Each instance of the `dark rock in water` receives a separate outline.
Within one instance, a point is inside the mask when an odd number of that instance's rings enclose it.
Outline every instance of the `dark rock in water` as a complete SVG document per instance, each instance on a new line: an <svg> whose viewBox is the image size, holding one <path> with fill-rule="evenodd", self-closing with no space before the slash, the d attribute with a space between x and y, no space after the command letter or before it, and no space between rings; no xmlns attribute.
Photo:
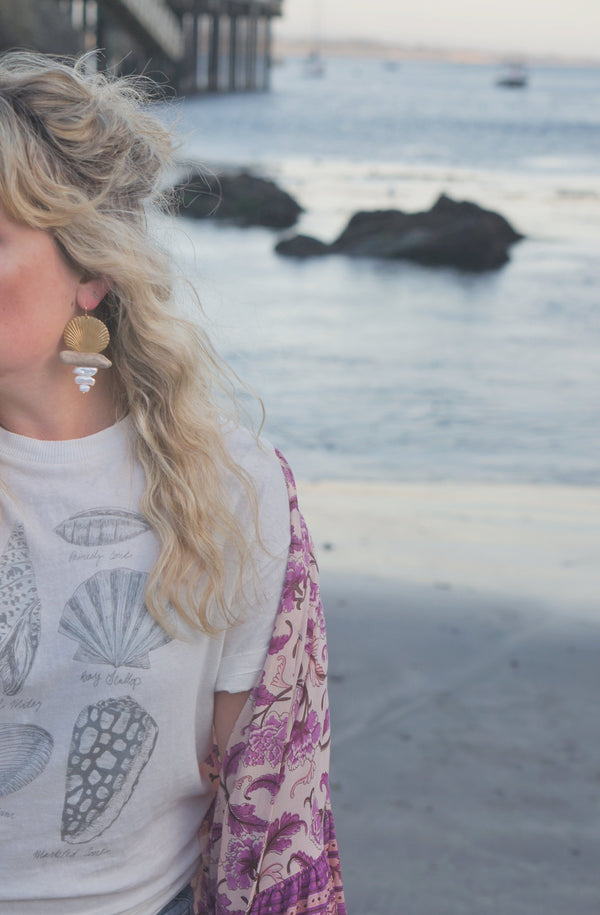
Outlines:
<svg viewBox="0 0 600 915"><path fill-rule="evenodd" d="M329 253L331 249L328 245L310 236L304 235L296 235L289 239L283 239L275 247L276 252L281 254L298 258L305 258L317 256Z"/></svg>
<svg viewBox="0 0 600 915"><path fill-rule="evenodd" d="M289 239L283 246L280 242L276 249L279 253L290 256L310 256L310 240L314 244L314 254L341 253L357 257L370 257L390 259L405 259L428 265L449 265L467 271L483 271L497 268L507 262L509 246L522 238L502 216L470 202L457 202L443 194L429 211L410 214L395 210L356 213L336 241L327 247L303 236L298 248L302 254L296 254L296 238Z"/></svg>
<svg viewBox="0 0 600 915"><path fill-rule="evenodd" d="M193 174L174 188L179 204L179 214L199 219L208 218L231 222L243 226L263 226L281 229L288 228L295 224L302 209L296 201L272 181L245 171L215 175L199 172Z"/></svg>

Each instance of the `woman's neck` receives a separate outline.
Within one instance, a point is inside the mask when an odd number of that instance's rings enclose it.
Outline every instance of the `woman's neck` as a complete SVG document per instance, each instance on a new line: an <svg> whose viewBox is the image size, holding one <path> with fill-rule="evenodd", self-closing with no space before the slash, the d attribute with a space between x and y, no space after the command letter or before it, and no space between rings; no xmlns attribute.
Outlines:
<svg viewBox="0 0 600 915"><path fill-rule="evenodd" d="M81 393L75 384L72 376L67 378L68 384L48 384L47 379L30 380L28 384L13 385L5 378L0 378L0 425L11 432L38 440L61 441L80 438L100 431L114 424L116 420L116 411L111 372L98 372L95 384L88 393Z"/></svg>

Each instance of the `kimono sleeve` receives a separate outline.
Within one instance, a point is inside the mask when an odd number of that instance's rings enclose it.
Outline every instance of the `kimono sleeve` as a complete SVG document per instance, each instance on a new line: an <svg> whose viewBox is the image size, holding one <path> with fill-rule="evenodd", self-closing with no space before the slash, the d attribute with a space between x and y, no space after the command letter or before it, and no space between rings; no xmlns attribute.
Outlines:
<svg viewBox="0 0 600 915"><path fill-rule="evenodd" d="M215 800L199 834L204 860L195 886L198 911L206 915L293 915L309 911L314 915L346 915L329 788L330 721L327 688L327 645L317 566L310 537L298 508L295 485L289 466L280 458L289 500L290 542L284 584L266 659L259 679L234 728L223 761L214 760Z"/></svg>

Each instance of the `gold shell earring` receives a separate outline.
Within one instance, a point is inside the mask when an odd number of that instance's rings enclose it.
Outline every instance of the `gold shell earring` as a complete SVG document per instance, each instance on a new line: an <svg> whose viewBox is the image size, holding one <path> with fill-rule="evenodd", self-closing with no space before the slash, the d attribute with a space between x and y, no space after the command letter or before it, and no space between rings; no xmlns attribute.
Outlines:
<svg viewBox="0 0 600 915"><path fill-rule="evenodd" d="M67 324L63 333L63 338L68 349L60 352L60 358L63 363L74 366L73 371L76 383L82 393L87 393L95 383L95 378L98 368L111 368L112 362L101 353L108 345L110 341L109 331L104 323L99 319L92 317L85 311L84 315L74 317ZM95 293L96 298L100 298L99 294Z"/></svg>

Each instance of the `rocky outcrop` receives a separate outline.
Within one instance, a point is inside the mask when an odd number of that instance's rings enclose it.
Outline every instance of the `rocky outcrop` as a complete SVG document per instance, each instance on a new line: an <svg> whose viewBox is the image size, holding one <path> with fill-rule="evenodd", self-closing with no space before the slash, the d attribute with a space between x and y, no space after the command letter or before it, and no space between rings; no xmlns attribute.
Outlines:
<svg viewBox="0 0 600 915"><path fill-rule="evenodd" d="M467 271L483 271L497 268L507 262L509 247L523 237L500 215L467 201L457 202L443 194L430 210L411 214L396 210L356 213L336 241L328 245L306 236L299 236L281 241L276 247L278 254L295 257L307 257L335 253L342 253L350 256L409 260L428 265L448 265Z"/></svg>
<svg viewBox="0 0 600 915"><path fill-rule="evenodd" d="M227 221L243 226L264 226L279 229L289 228L295 224L302 209L296 201L272 181L244 171L216 174L196 172L177 185L174 190L179 214L199 219L213 219Z"/></svg>
<svg viewBox="0 0 600 915"><path fill-rule="evenodd" d="M317 239L310 236L300 234L284 240L280 242L276 245L276 251L285 255L302 259L327 254L331 252L331 247Z"/></svg>

